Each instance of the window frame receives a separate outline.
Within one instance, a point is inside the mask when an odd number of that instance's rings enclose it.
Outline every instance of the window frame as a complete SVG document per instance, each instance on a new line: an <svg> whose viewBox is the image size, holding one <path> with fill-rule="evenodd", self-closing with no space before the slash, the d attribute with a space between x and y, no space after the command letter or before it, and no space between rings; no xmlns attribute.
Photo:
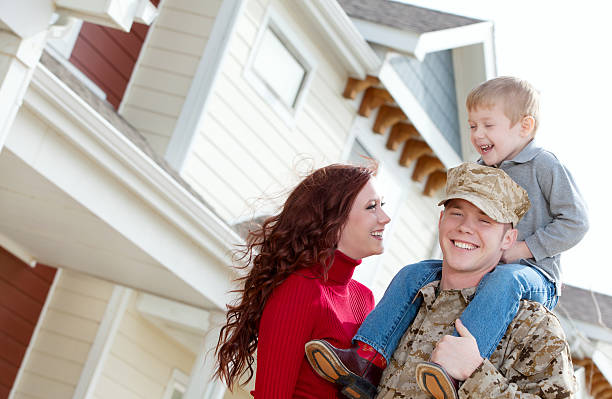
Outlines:
<svg viewBox="0 0 612 399"><path fill-rule="evenodd" d="M311 85L317 66L315 58L303 43L303 39L290 25L287 20L290 16L283 16L270 5L267 10L260 25L243 71L243 77L255 91L275 112L289 127L293 127L297 118L303 107L304 101ZM265 34L269 28L288 51L304 69L305 74L295 99L293 107L288 106L274 91L254 69L254 63L257 56Z"/></svg>
<svg viewBox="0 0 612 399"><path fill-rule="evenodd" d="M183 394L186 392L187 386L189 382L189 376L184 373L180 370L175 368L172 372L171 376L166 385L166 388L162 397L162 399L171 399L174 392L177 390Z"/></svg>

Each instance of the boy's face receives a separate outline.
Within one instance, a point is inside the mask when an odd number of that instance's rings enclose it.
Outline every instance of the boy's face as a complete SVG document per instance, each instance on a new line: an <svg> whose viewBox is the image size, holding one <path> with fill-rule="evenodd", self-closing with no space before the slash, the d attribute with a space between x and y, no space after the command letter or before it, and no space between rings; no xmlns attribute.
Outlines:
<svg viewBox="0 0 612 399"><path fill-rule="evenodd" d="M520 121L511 126L511 122L504 112L503 102L499 102L491 107L482 106L468 111L468 121L471 133L471 142L480 155L487 166L498 166L502 161L513 159L524 148L531 138L530 131L525 131L522 121Z"/></svg>

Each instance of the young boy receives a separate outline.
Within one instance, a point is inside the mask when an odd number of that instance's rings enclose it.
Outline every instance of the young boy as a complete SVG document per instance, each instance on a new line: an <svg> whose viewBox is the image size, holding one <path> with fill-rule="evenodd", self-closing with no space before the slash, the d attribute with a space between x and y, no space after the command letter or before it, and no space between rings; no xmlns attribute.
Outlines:
<svg viewBox="0 0 612 399"><path fill-rule="evenodd" d="M532 207L516 227L519 232L516 244L504 252L501 264L483 278L473 299L459 318L476 339L482 358L490 358L518 310L521 298L536 301L551 309L556 305L561 289L560 253L574 246L582 239L588 228L586 207L570 174L553 154L537 146L533 140L539 121L539 94L528 82L512 77L499 77L483 83L471 91L466 102L471 133L471 142L481 156L479 163L500 168L527 191ZM421 304L421 298L417 294L421 287L439 278L441 268L439 262L431 262L419 267L405 267L394 277L381 301L366 319L353 339L353 346L348 349L337 349L322 340L307 342L306 351L312 366L319 375L344 387L343 394L355 398L373 397L381 375L404 333L413 320ZM440 382L440 398L454 398L456 385L449 364L439 361L440 365L425 364L419 369ZM472 243L456 241L454 245L467 251L475 248ZM328 363L323 365L312 357L314 351L322 355ZM444 366L448 367L449 375L444 370Z"/></svg>

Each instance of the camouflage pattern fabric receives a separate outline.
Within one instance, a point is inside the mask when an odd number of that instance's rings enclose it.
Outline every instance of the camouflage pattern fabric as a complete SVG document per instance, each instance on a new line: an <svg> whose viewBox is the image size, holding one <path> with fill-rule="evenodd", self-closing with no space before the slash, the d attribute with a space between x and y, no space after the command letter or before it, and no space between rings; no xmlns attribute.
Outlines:
<svg viewBox="0 0 612 399"><path fill-rule="evenodd" d="M564 333L556 316L539 303L522 300L519 310L490 360L485 359L481 366L461 385L458 393L461 399L498 398L569 398L576 389L569 349ZM423 298L423 303L413 323L404 335L383 374L379 387L377 399L418 398L430 398L416 384L415 375L416 363L428 360L436 344L443 335L452 334L455 319L459 317L475 293L475 288L459 290L447 290L436 293L439 283L437 281L424 286L419 293Z"/></svg>
<svg viewBox="0 0 612 399"><path fill-rule="evenodd" d="M526 191L510 178L503 170L474 163L466 162L457 167L450 169L447 174L447 180L444 197L438 206L451 199L464 199L475 205L491 218L500 223L512 223L514 228L530 207L530 202Z"/></svg>

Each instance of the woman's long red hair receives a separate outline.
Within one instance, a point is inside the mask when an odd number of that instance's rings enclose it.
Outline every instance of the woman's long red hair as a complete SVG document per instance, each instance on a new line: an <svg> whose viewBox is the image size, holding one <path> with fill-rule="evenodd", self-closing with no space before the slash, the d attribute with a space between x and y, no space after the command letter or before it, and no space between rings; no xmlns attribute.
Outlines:
<svg viewBox="0 0 612 399"><path fill-rule="evenodd" d="M241 295L237 304L228 305L227 321L221 330L216 352L218 364L215 375L225 381L230 389L247 373L246 384L253 376L254 353L257 347L259 323L267 300L273 290L297 269L315 264L330 265L342 230L357 195L374 173L372 168L335 164L316 170L301 181L290 194L280 213L265 220L259 229L249 232L244 248L237 252L239 260L245 264L243 268L250 268L249 274L237 280L244 285L237 292Z"/></svg>

